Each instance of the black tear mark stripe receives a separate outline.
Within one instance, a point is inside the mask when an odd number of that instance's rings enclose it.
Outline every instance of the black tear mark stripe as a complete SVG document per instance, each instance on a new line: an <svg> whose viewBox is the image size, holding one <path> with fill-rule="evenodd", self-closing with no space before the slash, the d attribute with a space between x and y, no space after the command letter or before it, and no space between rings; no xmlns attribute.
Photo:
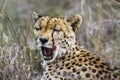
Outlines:
<svg viewBox="0 0 120 80"><path fill-rule="evenodd" d="M54 33L54 29L51 36L52 36L52 43L55 44L53 35Z"/></svg>
<svg viewBox="0 0 120 80"><path fill-rule="evenodd" d="M52 36L51 34L52 38L52 43L55 44L54 38L53 35L55 30L53 28ZM55 20L54 23L55 23L54 27L55 29L56 25L57 20Z"/></svg>
<svg viewBox="0 0 120 80"><path fill-rule="evenodd" d="M54 38L53 35L55 31L53 28L52 37L52 43L55 44ZM56 23L55 26L56 28Z"/></svg>

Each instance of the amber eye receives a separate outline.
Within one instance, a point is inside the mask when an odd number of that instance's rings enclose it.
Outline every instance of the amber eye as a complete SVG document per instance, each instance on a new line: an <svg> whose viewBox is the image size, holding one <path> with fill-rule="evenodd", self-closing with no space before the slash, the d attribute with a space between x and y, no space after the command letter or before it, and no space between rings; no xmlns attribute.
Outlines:
<svg viewBox="0 0 120 80"><path fill-rule="evenodd" d="M39 27L35 27L34 29L37 31L41 30L43 28Z"/></svg>

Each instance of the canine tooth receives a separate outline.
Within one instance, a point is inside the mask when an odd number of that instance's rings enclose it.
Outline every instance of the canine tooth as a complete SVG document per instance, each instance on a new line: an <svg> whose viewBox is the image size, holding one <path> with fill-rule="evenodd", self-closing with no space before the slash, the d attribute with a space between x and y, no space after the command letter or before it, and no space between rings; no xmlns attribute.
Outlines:
<svg viewBox="0 0 120 80"><path fill-rule="evenodd" d="M47 58L45 55L44 58Z"/></svg>

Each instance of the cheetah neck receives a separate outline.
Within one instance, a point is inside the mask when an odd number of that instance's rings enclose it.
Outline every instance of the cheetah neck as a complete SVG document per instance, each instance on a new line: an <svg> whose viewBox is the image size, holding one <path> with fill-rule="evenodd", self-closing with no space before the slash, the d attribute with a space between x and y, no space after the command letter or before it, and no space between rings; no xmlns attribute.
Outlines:
<svg viewBox="0 0 120 80"><path fill-rule="evenodd" d="M75 44L68 48L62 53L59 58L56 59L56 60L60 60L58 59L61 58L68 56L68 55L73 56L76 54L80 54L80 51L83 50L86 52L86 49L82 46L77 43L75 43Z"/></svg>

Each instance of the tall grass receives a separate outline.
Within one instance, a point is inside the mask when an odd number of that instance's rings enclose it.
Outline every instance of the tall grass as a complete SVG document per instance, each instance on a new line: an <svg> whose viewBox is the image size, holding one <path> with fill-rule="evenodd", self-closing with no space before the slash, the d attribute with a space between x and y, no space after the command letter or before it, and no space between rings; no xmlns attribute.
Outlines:
<svg viewBox="0 0 120 80"><path fill-rule="evenodd" d="M1 35L0 40L0 72L1 72L0 76L2 76L3 80L33 80L37 75L40 76L40 71L41 67L36 68L36 66L40 66L40 56L39 52L35 46L36 46L34 40L29 40L30 36L28 33L26 36L26 32L23 27L22 29L21 27L20 32L18 31L19 32L14 31L14 29L12 23L12 22L6 14L3 15L5 15L4 18L6 19L6 23L8 28L8 30L3 29L5 28L3 27L6 26L1 23L0 22L0 26L1 24L0 29L1 27L0 32L0 37ZM34 32L30 32L31 34Z"/></svg>
<svg viewBox="0 0 120 80"><path fill-rule="evenodd" d="M28 25L22 25L22 23L16 24L20 26L20 29L19 27L17 31L15 28L14 23L16 21L12 21L10 17L9 16L5 10L4 12L2 8L1 10L0 15L0 80L32 80L37 79L39 80L40 78L41 69L40 64L40 56L39 52L36 47L33 36L34 37L32 28L31 23ZM24 26L26 26L28 27L28 31L27 29L26 31Z"/></svg>

